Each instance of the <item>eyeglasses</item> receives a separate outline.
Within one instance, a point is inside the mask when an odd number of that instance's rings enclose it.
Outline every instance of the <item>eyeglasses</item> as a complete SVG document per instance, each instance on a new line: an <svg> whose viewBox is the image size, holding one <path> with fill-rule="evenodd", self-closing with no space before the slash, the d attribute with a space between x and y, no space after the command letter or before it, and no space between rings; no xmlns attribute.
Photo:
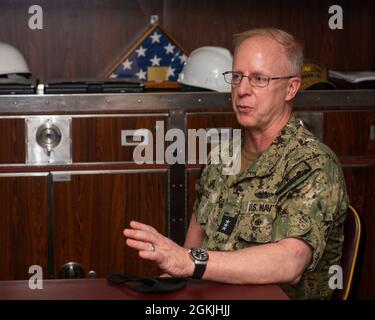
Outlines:
<svg viewBox="0 0 375 320"><path fill-rule="evenodd" d="M248 76L245 75L241 72L232 71L228 71L223 73L224 78L225 82L226 82L234 86L238 86L241 82L244 77L247 77L249 82L251 86L256 87L263 88L268 86L270 81L272 80L285 79L289 79L294 77L296 76L274 77L270 77L263 75L255 73L247 75Z"/></svg>

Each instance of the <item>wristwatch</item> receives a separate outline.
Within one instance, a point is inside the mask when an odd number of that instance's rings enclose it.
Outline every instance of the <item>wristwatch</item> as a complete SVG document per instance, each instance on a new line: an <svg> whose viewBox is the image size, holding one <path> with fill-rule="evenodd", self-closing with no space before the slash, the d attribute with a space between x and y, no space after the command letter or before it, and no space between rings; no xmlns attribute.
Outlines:
<svg viewBox="0 0 375 320"><path fill-rule="evenodd" d="M195 264L195 268L192 277L194 279L201 279L206 269L207 262L209 258L209 256L208 251L202 248L192 248L189 250L189 254L191 258L194 262Z"/></svg>

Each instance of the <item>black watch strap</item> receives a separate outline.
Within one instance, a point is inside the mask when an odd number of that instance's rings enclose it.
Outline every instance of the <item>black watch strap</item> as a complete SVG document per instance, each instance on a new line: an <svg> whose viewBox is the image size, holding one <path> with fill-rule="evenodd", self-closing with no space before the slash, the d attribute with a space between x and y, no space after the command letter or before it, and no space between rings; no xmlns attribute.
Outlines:
<svg viewBox="0 0 375 320"><path fill-rule="evenodd" d="M206 263L202 264L195 262L195 268L192 277L194 279L201 279L204 273L206 268Z"/></svg>

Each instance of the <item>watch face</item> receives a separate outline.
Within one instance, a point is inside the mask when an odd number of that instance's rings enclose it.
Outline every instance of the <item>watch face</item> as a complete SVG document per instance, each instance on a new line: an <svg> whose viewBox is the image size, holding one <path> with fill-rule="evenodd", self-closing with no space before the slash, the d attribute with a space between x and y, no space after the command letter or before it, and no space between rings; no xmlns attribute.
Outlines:
<svg viewBox="0 0 375 320"><path fill-rule="evenodd" d="M207 261L208 259L208 254L207 250L200 248L192 248L191 251L191 253L195 260L202 261Z"/></svg>

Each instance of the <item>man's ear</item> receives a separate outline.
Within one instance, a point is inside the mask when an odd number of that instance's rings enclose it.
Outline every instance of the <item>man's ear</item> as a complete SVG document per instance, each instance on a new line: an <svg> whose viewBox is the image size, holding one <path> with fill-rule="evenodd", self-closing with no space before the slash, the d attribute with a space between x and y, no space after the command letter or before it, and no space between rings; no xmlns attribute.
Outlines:
<svg viewBox="0 0 375 320"><path fill-rule="evenodd" d="M289 102L290 101L294 98L298 91L301 85L301 78L299 77L292 77L288 82L287 92L286 95L285 100Z"/></svg>

